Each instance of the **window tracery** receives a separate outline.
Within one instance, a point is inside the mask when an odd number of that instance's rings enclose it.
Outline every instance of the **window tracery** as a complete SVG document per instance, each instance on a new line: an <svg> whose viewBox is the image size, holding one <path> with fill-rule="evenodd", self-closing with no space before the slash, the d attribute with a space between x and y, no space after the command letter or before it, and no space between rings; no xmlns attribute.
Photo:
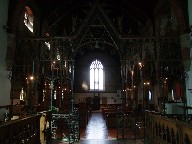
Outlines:
<svg viewBox="0 0 192 144"><path fill-rule="evenodd" d="M90 68L90 90L103 90L104 88L103 89L104 82L103 71L103 67L102 63L98 60L97 59L91 63Z"/></svg>

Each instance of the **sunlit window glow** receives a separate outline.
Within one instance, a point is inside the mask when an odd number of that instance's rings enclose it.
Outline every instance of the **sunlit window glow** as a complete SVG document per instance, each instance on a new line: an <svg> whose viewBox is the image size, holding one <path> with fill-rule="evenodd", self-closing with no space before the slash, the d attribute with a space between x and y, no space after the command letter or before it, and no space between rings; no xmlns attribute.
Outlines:
<svg viewBox="0 0 192 144"><path fill-rule="evenodd" d="M33 33L33 14L30 8L26 6L25 9L24 19L24 23L29 30Z"/></svg>
<svg viewBox="0 0 192 144"><path fill-rule="evenodd" d="M54 100L56 100L56 89L54 92Z"/></svg>
<svg viewBox="0 0 192 144"><path fill-rule="evenodd" d="M72 68L70 64L69 66L69 70L68 68L69 72L70 74L72 72Z"/></svg>
<svg viewBox="0 0 192 144"><path fill-rule="evenodd" d="M149 100L152 100L152 95L150 90L149 93Z"/></svg>
<svg viewBox="0 0 192 144"><path fill-rule="evenodd" d="M49 42L45 42L45 44L50 51L50 43Z"/></svg>
<svg viewBox="0 0 192 144"><path fill-rule="evenodd" d="M96 60L92 62L90 66L90 90L103 90L104 81L103 78L104 80L103 71L103 66L101 62L97 60Z"/></svg>
<svg viewBox="0 0 192 144"><path fill-rule="evenodd" d="M20 100L24 100L25 98L25 93L23 87L22 88L20 94Z"/></svg>
<svg viewBox="0 0 192 144"><path fill-rule="evenodd" d="M171 93L172 97L172 100L174 100L174 91L173 90L171 91L172 95Z"/></svg>

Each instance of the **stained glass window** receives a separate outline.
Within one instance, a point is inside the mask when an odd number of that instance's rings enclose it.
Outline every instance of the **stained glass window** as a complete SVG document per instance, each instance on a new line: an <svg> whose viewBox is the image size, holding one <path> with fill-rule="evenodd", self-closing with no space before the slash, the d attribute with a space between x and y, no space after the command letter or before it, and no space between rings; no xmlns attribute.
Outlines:
<svg viewBox="0 0 192 144"><path fill-rule="evenodd" d="M90 90L102 90L105 88L103 87L104 83L103 66L101 62L100 61L96 59L96 60L91 63L90 68Z"/></svg>
<svg viewBox="0 0 192 144"><path fill-rule="evenodd" d="M28 6L25 6L25 12L24 19L24 23L28 29L32 32L33 32L33 14L31 10Z"/></svg>

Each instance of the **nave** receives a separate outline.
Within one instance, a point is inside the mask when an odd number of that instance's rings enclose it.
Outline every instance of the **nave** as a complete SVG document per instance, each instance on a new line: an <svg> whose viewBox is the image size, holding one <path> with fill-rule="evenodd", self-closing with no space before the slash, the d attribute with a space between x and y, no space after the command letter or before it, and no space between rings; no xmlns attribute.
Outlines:
<svg viewBox="0 0 192 144"><path fill-rule="evenodd" d="M107 127L106 121L101 111L93 111L90 118L86 128L80 128L80 141L74 143L85 144L143 144L143 139L135 139L130 137L130 139L123 139L121 138L117 139L117 129L114 127ZM47 144L65 144L69 143L69 142L63 139L53 139Z"/></svg>
<svg viewBox="0 0 192 144"><path fill-rule="evenodd" d="M138 143L134 139L143 138L150 144L192 144L192 44L192 0L150 0L146 1L140 0L25 0L0 0L0 44L0 125L0 144L30 144L65 143L60 141L64 137L70 143ZM101 105L121 107L130 106L130 110L121 115L117 114L116 110L106 109L100 111L102 115L95 113L95 107ZM140 121L139 114L135 114L135 110L139 106L145 116L144 129ZM97 124L98 118L94 119L92 124L97 128L89 128L93 115L96 114L105 125ZM89 105L94 112L90 112ZM100 137L101 131L105 132ZM74 108L78 108L78 114ZM50 141L53 138L58 140ZM85 103L83 108L81 103ZM129 113L133 110L133 114Z"/></svg>

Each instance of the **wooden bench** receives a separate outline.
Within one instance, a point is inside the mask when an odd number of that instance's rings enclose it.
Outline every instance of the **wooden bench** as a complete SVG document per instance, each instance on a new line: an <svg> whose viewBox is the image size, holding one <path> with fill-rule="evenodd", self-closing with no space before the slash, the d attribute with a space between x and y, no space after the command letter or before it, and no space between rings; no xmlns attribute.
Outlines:
<svg viewBox="0 0 192 144"><path fill-rule="evenodd" d="M106 122L106 124L108 128L111 128L114 127L112 128L116 127L116 116L119 111L117 110L119 109L109 108L102 108L102 114Z"/></svg>

